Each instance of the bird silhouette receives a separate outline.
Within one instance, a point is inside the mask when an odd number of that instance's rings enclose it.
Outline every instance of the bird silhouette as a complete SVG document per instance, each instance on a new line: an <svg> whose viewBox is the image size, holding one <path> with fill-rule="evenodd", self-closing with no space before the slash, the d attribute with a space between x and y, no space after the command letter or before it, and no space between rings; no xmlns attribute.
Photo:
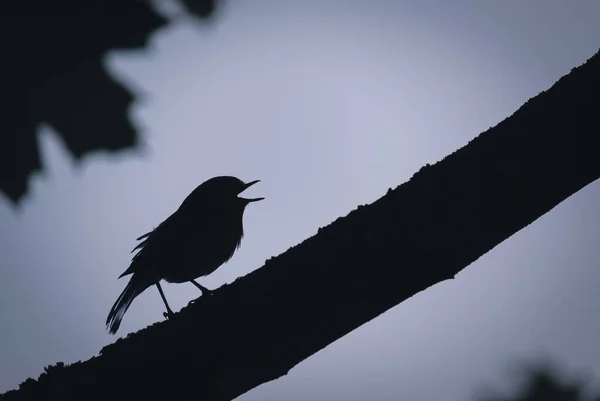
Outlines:
<svg viewBox="0 0 600 401"><path fill-rule="evenodd" d="M236 177L228 176L219 176L210 179L201 184L187 197L176 211L151 231L136 239L142 241L131 252L138 251L133 257L129 267L119 278L132 274L130 280L112 307L106 321L107 328L111 334L116 334L125 313L135 298L152 285L156 286L167 310L164 314L165 318L172 316L173 312L169 306L160 284L160 279L172 283L191 282L205 294L209 294L213 291L197 283L194 279L210 274L231 258L236 250L240 246L243 235L243 213L249 203L259 201L265 198L256 198L250 199L238 197L240 193L261 180L245 183Z"/></svg>

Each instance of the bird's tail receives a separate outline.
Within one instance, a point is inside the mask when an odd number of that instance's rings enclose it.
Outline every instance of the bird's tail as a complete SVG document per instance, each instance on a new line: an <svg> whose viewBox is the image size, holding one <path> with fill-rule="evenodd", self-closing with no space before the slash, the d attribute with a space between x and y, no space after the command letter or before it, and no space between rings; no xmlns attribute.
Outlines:
<svg viewBox="0 0 600 401"><path fill-rule="evenodd" d="M114 335L119 328L124 315L136 297L153 284L139 275L134 273L123 291L117 299L110 311L106 321L106 325L109 333Z"/></svg>

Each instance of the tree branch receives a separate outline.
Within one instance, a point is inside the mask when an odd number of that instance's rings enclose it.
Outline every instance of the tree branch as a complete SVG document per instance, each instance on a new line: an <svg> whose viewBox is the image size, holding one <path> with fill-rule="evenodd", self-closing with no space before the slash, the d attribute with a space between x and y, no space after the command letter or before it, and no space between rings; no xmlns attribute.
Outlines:
<svg viewBox="0 0 600 401"><path fill-rule="evenodd" d="M54 366L37 381L29 379L19 389L0 397L3 401L24 399L91 400L123 399L230 400L261 384L284 375L295 365L356 328L424 289L450 278L494 247L600 176L598 137L600 130L600 51L586 63L558 81L551 89L526 102L517 112L435 165L422 168L410 181L391 191L371 205L360 207L279 256L268 260L264 266L183 310L168 321L157 323L103 349L98 357L68 366Z"/></svg>

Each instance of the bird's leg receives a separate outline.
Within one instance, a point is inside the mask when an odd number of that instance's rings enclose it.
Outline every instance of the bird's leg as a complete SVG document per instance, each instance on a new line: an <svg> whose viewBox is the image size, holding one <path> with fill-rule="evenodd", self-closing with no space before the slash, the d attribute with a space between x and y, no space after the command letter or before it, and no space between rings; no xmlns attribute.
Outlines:
<svg viewBox="0 0 600 401"><path fill-rule="evenodd" d="M163 291L160 285L160 283L156 283L156 285L160 294L161 297L166 307L167 310L168 311L163 313L163 316L167 319L173 316L174 314L170 307L169 306Z"/></svg>
<svg viewBox="0 0 600 401"><path fill-rule="evenodd" d="M194 280L190 280L190 282L196 286L197 288L201 290L203 296L204 295L211 295L213 292L213 290L209 290L209 289L201 285ZM188 305L193 304L198 298L189 302Z"/></svg>
<svg viewBox="0 0 600 401"><path fill-rule="evenodd" d="M202 291L203 295L205 293L208 295L212 294L213 290L209 290L209 289L201 285L194 280L189 281Z"/></svg>

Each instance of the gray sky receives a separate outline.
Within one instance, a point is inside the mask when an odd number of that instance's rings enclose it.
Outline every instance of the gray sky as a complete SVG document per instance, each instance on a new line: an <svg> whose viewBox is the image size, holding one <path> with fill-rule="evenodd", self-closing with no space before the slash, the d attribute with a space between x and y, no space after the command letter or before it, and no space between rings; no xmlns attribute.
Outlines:
<svg viewBox="0 0 600 401"><path fill-rule="evenodd" d="M0 392L14 388L29 376L37 377L48 364L86 360L117 338L108 335L104 324L108 311L127 282L116 279L128 266L136 238L164 220L199 183L215 175L235 175L244 180L261 179L247 194L267 198L250 206L245 215L246 238L233 260L201 282L212 289L250 272L360 204L370 203L406 180L424 164L436 162L498 122L595 53L600 46L600 1L510 0L499 1L463 0L362 1L336 0L255 0L230 2L215 23L205 28L183 21L156 34L145 52L112 54L106 60L113 74L146 98L133 106L130 114L144 135L144 150L119 156L95 155L77 167L49 128L39 130L46 173L35 177L21 212L16 214L5 199L0 200L0 319ZM510 383L505 366L515 359L550 354L571 370L600 375L599 291L600 183L595 182L469 266L454 281L442 283L416 296L350 334L297 366L286 377L262 386L238 398L243 401L296 400L465 400L484 384L506 388ZM157 291L151 289L137 298L125 317L118 335L122 336L162 319L163 305ZM190 284L165 284L164 289L172 307L177 310L199 294Z"/></svg>

